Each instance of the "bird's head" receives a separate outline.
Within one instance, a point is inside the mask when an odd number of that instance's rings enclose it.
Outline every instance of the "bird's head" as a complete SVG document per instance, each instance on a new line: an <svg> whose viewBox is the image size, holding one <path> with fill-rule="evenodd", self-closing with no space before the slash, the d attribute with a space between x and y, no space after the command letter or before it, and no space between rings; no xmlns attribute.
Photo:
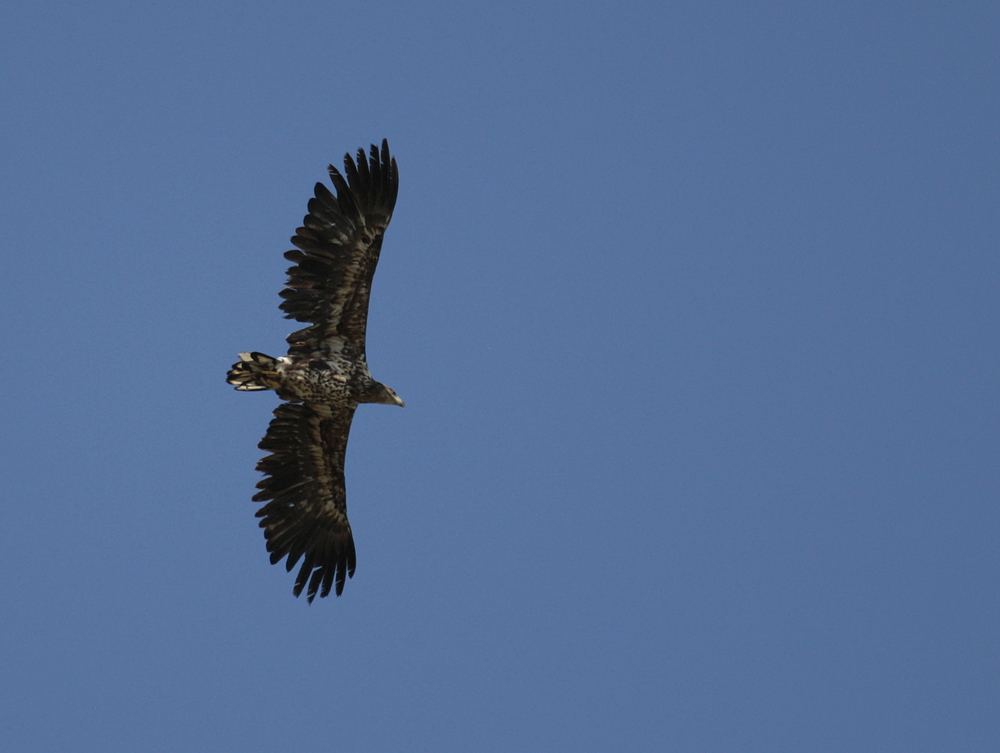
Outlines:
<svg viewBox="0 0 1000 753"><path fill-rule="evenodd" d="M392 405L397 405L401 407L405 407L405 403L397 394L393 389L381 383L375 382L372 396L371 402Z"/></svg>

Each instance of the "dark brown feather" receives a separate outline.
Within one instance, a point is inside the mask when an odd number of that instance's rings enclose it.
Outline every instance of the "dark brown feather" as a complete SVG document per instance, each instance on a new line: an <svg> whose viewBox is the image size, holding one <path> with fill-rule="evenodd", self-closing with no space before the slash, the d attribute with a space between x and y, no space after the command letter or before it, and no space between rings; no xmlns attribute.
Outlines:
<svg viewBox="0 0 1000 753"><path fill-rule="evenodd" d="M350 357L364 356L368 307L371 282L379 257L383 236L391 218L398 190L398 172L395 160L389 153L387 142L383 140L381 151L373 144L368 158L360 149L356 159L345 154L343 175L331 165L329 171L336 195L319 183L308 206L309 212L291 242L297 249L285 254L295 264L290 268L281 306L287 317L314 325L297 331L288 337L291 354L327 353L335 341L338 351Z"/></svg>
<svg viewBox="0 0 1000 753"><path fill-rule="evenodd" d="M329 417L321 417L313 406L297 403L283 403L275 409L273 418L258 448L271 452L259 461L257 469L267 475L256 485L260 491L252 498L256 502L267 502L258 510L273 565L287 555L286 568L290 571L301 557L305 557L295 582L294 593L297 597L308 582L307 597L310 603L317 594L326 597L335 583L337 596L341 594L347 577L353 577L356 565L356 554L350 525L347 518L344 463L347 441L354 412L353 408L334 409Z"/></svg>

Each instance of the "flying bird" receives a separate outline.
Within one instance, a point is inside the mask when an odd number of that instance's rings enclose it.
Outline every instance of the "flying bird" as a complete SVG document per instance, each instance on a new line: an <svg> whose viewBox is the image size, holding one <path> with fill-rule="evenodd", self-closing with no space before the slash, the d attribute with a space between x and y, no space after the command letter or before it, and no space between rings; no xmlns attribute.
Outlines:
<svg viewBox="0 0 1000 753"><path fill-rule="evenodd" d="M283 254L292 263L281 297L284 316L309 325L287 336L288 354L277 359L259 352L243 352L227 374L227 381L240 391L274 390L282 400L258 448L270 452L257 463L257 470L265 474L252 501L266 503L257 510L272 565L286 557L287 572L302 561L292 592L298 597L305 588L308 601L328 595L334 586L338 597L356 568L356 556L351 527L347 517L344 464L349 432L356 407L363 402L406 406L394 390L372 379L366 360L365 337L371 284L398 192L398 169L384 139L380 151L373 143L368 157L359 148L356 161L346 153L343 174L331 165L328 169L336 194L318 182L302 225L290 241L296 248Z"/></svg>

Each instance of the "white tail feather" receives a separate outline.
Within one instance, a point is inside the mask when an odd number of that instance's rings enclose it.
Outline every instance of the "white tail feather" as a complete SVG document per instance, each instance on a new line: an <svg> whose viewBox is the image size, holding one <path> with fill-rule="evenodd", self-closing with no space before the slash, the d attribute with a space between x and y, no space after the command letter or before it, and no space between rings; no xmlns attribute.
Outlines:
<svg viewBox="0 0 1000 753"><path fill-rule="evenodd" d="M243 352L239 354L240 361L233 365L227 376L227 382L235 386L235 390L246 391L253 391L275 389L280 383L276 372L278 363L276 359L259 352Z"/></svg>

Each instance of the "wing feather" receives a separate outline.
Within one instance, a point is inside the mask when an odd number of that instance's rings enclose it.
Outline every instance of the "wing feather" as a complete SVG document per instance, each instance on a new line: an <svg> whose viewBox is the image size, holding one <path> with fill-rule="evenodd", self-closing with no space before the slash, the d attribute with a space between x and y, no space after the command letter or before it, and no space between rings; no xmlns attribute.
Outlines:
<svg viewBox="0 0 1000 753"><path fill-rule="evenodd" d="M306 216L291 243L297 248L284 254L294 264L289 269L281 307L287 317L312 325L289 335L290 353L311 355L335 348L349 356L364 356L368 306L371 283L380 253L383 236L391 218L398 190L398 172L395 160L389 153L387 142L383 140L381 151L373 144L369 156L359 149L356 159L345 154L343 174L331 165L328 170L336 195L322 184L317 184Z"/></svg>
<svg viewBox="0 0 1000 753"><path fill-rule="evenodd" d="M344 465L347 441L354 412L353 408L335 409L329 417L321 416L308 404L284 403L277 407L268 429L258 447L269 452L257 465L257 469L267 475L256 485L260 491L252 498L256 502L267 502L255 514L260 517L272 565L287 556L286 569L290 571L304 557L292 592L297 596L306 588L308 601L328 595L334 586L338 596L342 593L347 577L353 577L356 565L356 555L352 532L347 516Z"/></svg>

